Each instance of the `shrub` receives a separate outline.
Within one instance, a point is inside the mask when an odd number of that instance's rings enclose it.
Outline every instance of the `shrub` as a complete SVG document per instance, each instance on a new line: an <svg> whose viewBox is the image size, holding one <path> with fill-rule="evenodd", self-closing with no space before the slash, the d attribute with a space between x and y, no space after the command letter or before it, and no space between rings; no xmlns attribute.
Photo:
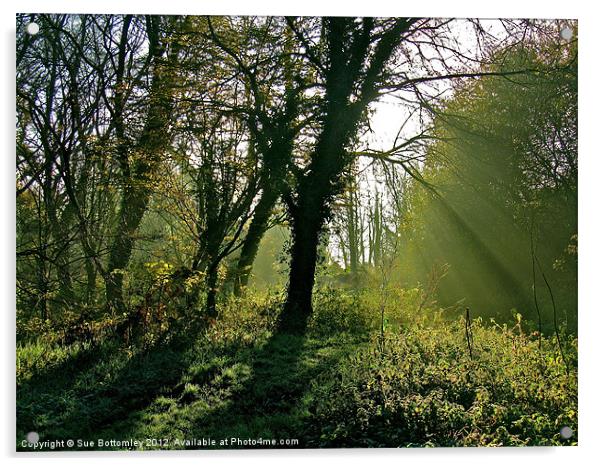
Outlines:
<svg viewBox="0 0 602 466"><path fill-rule="evenodd" d="M464 321L460 319L445 326L407 329L400 333L387 332L385 350L380 352L376 337L365 347L313 382L311 407L307 422L310 445L322 447L400 446L557 445L576 442L577 402L576 339L571 339L565 349L571 367L567 371L553 339L543 338L541 352L535 338L501 326L486 326L479 320L474 321L472 329L474 341L473 359L467 354ZM563 425L571 427L576 433L570 440L563 440L558 433Z"/></svg>

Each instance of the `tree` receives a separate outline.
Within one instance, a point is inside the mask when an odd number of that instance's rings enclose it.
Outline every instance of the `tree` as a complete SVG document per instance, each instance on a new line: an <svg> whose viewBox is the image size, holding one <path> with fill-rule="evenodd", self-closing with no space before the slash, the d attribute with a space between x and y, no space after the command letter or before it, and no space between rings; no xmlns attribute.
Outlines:
<svg viewBox="0 0 602 466"><path fill-rule="evenodd" d="M574 45L542 38L506 55L507 66L548 70L524 74L510 80L502 77L486 76L456 88L453 97L440 107L435 118L437 141L428 148L422 175L439 193L434 195L416 183L409 198L414 222L406 228L407 238L403 260L407 279L422 280L433 263L450 263L450 272L441 285L440 298L446 305L466 297L477 313L507 315L509 309L516 308L526 317L535 321L542 320L533 297L548 314L543 316L545 327L551 324L553 311L544 277L552 287L556 306L568 316L571 327L575 327L576 303L575 287L576 279L575 256L567 253L577 231L576 203L577 189L577 128L576 124L577 66Z"/></svg>
<svg viewBox="0 0 602 466"><path fill-rule="evenodd" d="M287 300L281 316L281 328L294 332L303 331L311 310L311 300L315 274L319 236L330 213L331 201L342 188L339 178L351 161L347 150L370 103L378 96L379 86L385 76L386 65L394 51L416 20L409 19L379 20L364 18L359 21L352 18L323 18L322 22L323 34L321 38L322 56L318 55L316 49L308 48L324 89L319 116L321 127L305 169L296 173L296 187L287 197L287 203L290 213L293 239ZM295 27L296 33L304 43L310 43L309 39Z"/></svg>
<svg viewBox="0 0 602 466"><path fill-rule="evenodd" d="M243 241L237 263L230 275L234 285L234 294L239 295L248 282L252 267L262 237L271 224L274 209L287 184L296 138L312 118L303 118L303 113L307 113L308 100L303 94L308 88L307 71L300 66L302 62L297 56L301 47L294 39L283 18L253 18L215 19L207 18L207 25L210 33L207 38L214 43L221 54L217 53L214 57L230 64L235 73L239 75L245 89L246 102L237 105L236 110L247 122L259 162L259 195Z"/></svg>
<svg viewBox="0 0 602 466"><path fill-rule="evenodd" d="M110 309L121 312L125 310L123 299L123 271L129 262L136 232L147 209L152 192L153 178L160 166L165 152L170 144L170 124L174 101L174 91L176 67L180 47L177 36L168 37L161 23L169 21L156 16L147 16L146 21L146 30L148 37L148 56L150 80L148 95L148 108L144 124L136 141L125 141L124 94L127 85L124 81L124 69L131 16L125 16L120 39L114 103L116 136L118 140L117 155L122 175L122 194L119 212L119 218L113 242L111 246L106 273L106 293L107 303ZM171 19L176 25L180 19Z"/></svg>

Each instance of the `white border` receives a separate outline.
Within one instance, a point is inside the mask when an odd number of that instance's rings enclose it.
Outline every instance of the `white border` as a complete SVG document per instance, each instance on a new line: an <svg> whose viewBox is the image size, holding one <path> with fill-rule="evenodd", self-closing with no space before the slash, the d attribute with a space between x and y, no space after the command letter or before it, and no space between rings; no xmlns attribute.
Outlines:
<svg viewBox="0 0 602 466"><path fill-rule="evenodd" d="M368 462L392 464L447 465L469 465L474 464L505 465L509 463L559 465L591 464L602 451L598 447L602 433L598 392L602 389L600 373L600 342L602 338L602 310L599 301L600 278L602 274L602 258L600 254L600 192L602 170L599 137L602 133L600 90L600 15L594 11L593 2L548 1L505 0L500 2L436 1L347 0L341 4L319 0L305 0L299 3L257 0L232 0L226 3L197 0L129 0L104 0L100 2L65 0L22 0L13 5L4 1L2 5L2 70L0 74L2 98L1 126L4 151L1 155L0 213L3 223L0 261L2 269L0 280L2 303L2 356L4 381L1 385L3 407L0 425L0 446L8 464L28 464L39 459L48 464L126 464L141 462L156 464L177 460L181 464L229 464L262 465L286 463L290 466L339 462L362 465ZM579 447L566 448L444 449L398 451L394 450L254 451L115 453L91 453L30 455L13 453L15 443L14 298L15 233L14 168L14 105L15 101L14 52L15 14L22 12L197 14L352 15L393 16L575 18L579 19L579 131L580 166L579 171L579 335L580 339L579 362Z"/></svg>

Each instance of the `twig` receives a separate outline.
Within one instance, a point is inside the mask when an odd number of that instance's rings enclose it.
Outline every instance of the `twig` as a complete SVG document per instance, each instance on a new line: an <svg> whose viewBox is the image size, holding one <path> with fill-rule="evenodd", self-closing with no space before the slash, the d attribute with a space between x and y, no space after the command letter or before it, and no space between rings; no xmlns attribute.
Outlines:
<svg viewBox="0 0 602 466"><path fill-rule="evenodd" d="M533 233L534 215L533 212L531 217L530 234L530 247L532 263L532 283L533 295L535 307L538 317L538 330L539 334L538 343L539 349L541 352L542 338L542 325L541 312L539 306L537 297L536 284L535 264L536 260L534 246Z"/></svg>
<svg viewBox="0 0 602 466"><path fill-rule="evenodd" d="M554 328L557 342L559 349L565 368L567 375L569 374L569 369L564 353L560 339L557 322L557 311L553 294L551 287L544 273L539 261L536 256L536 262L547 288L550 295L551 300L553 309L553 316Z"/></svg>
<svg viewBox="0 0 602 466"><path fill-rule="evenodd" d="M470 358L472 361L473 357L473 342L471 324L469 309L467 306L466 310L465 319L465 328L467 344L469 352Z"/></svg>

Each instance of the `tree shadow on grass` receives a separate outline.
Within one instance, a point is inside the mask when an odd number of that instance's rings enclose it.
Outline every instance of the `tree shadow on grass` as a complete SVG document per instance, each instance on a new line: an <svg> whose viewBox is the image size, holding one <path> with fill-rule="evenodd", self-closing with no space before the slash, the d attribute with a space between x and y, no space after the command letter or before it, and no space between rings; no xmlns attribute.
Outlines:
<svg viewBox="0 0 602 466"><path fill-rule="evenodd" d="M188 429L182 430L182 439L215 439L215 445L189 445L188 448L293 448L303 448L304 415L306 410L304 399L314 378L336 363L352 347L334 339L323 341L285 333L275 333L259 350L255 351L245 369L238 372L243 374L236 383L230 385L224 397L215 398L216 404L203 411L190 422ZM299 443L284 445L278 443L286 439L297 439ZM266 440L276 439L276 445L251 441L261 439ZM225 382L218 376L212 383L218 387Z"/></svg>
<svg viewBox="0 0 602 466"><path fill-rule="evenodd" d="M30 450L20 446L26 432L35 431L39 433L41 440L82 439L96 439L99 430L126 416L131 412L142 408L164 391L169 391L179 380L189 364L194 341L198 338L200 329L195 325L167 340L158 342L129 355L124 347L115 341L107 341L97 346L83 349L61 363L39 371L17 388L17 443L19 449Z"/></svg>
<svg viewBox="0 0 602 466"><path fill-rule="evenodd" d="M130 356L120 344L111 343L83 351L55 366L37 373L17 388L17 448L24 451L20 444L26 432L37 431L42 440L80 439L84 440L146 438L188 439L272 439L299 438L298 447L303 447L303 400L312 379L334 364L354 345L336 336L328 340L275 332L263 345L259 339L251 341L229 340L214 342L202 336L203 329L194 327L179 332L166 342L157 343ZM199 448L203 445L174 445L173 440L169 448ZM220 448L253 448L253 445L229 444Z"/></svg>

